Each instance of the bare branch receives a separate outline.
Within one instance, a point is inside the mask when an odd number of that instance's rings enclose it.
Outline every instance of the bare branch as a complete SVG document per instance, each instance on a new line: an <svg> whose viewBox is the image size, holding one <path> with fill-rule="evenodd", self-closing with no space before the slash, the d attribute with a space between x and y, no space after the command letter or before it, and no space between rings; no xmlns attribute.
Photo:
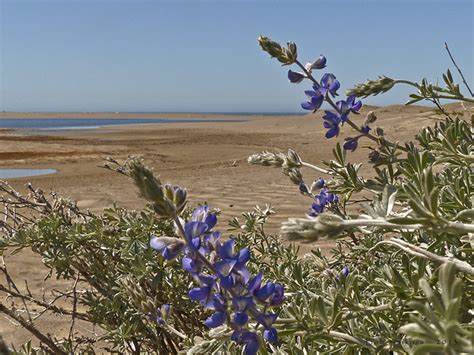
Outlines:
<svg viewBox="0 0 474 355"><path fill-rule="evenodd" d="M39 340L48 347L49 353L56 354L68 354L61 350L50 337L42 333L31 323L26 320L22 317L17 314L12 310L4 305L4 304L0 302L0 311L16 321L24 328L28 330L32 334Z"/></svg>
<svg viewBox="0 0 474 355"><path fill-rule="evenodd" d="M451 60L456 68L462 79L464 84L468 90L472 98L473 96L474 98L474 94L470 88L461 70L455 61L449 49L447 42L445 42L445 47Z"/></svg>

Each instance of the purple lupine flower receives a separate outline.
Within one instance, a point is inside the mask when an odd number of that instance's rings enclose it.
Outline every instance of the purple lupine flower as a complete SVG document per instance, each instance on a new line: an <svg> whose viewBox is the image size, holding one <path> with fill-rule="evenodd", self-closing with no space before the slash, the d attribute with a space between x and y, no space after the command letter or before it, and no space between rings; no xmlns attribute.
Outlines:
<svg viewBox="0 0 474 355"><path fill-rule="evenodd" d="M311 63L307 63L305 67L306 70L310 71L314 69L322 69L326 67L326 64L327 60L325 56L321 54L316 60L315 62Z"/></svg>
<svg viewBox="0 0 474 355"><path fill-rule="evenodd" d="M253 298L252 296L238 296L232 298L232 302L234 307L235 312L244 312L249 308L253 307L254 303Z"/></svg>
<svg viewBox="0 0 474 355"><path fill-rule="evenodd" d="M282 304L285 298L284 297L284 287L280 284L275 284L275 286L273 294L270 299L270 305L273 306L278 306Z"/></svg>
<svg viewBox="0 0 474 355"><path fill-rule="evenodd" d="M255 291L255 296L260 302L264 303L270 299L270 298L273 294L275 288L275 284L273 282L269 282L263 286L258 288L259 289Z"/></svg>
<svg viewBox="0 0 474 355"><path fill-rule="evenodd" d="M234 296L232 299L235 314L234 312L233 322L235 326L239 327L243 327L247 323L249 318L247 313L246 313L248 309L254 307L253 296Z"/></svg>
<svg viewBox="0 0 474 355"><path fill-rule="evenodd" d="M164 237L158 237L153 235L150 239L150 246L154 249L161 253L163 257L167 260L171 260L177 257L185 247L185 243L181 240L176 238Z"/></svg>
<svg viewBox="0 0 474 355"><path fill-rule="evenodd" d="M263 277L263 273L261 272L251 279L248 285L248 291L252 294L253 294L260 288Z"/></svg>
<svg viewBox="0 0 474 355"><path fill-rule="evenodd" d="M205 231L210 231L215 225L217 222L217 215L209 212L209 208L207 205L203 205L198 207L193 211L192 217L191 215L191 221L195 222L199 222L203 223L207 225L207 230Z"/></svg>
<svg viewBox="0 0 474 355"><path fill-rule="evenodd" d="M195 274L199 272L200 268L200 264L196 259L186 256L182 258L182 266L184 270L192 274Z"/></svg>
<svg viewBox="0 0 474 355"><path fill-rule="evenodd" d="M360 110L362 107L362 103L361 101L356 99L356 96L352 95L348 97L347 96L346 100L341 100L336 103L339 112L346 117L346 121L347 119L347 115L350 113L358 114Z"/></svg>
<svg viewBox="0 0 474 355"><path fill-rule="evenodd" d="M199 302L204 306L208 308L214 309L215 305L215 299L214 294L216 281L216 277L214 276L198 275L197 279L201 285L201 287L196 287L191 289L188 293L191 300Z"/></svg>
<svg viewBox="0 0 474 355"><path fill-rule="evenodd" d="M288 73L288 78L291 83L299 83L305 79L306 77L303 73L297 72L295 72L291 70L289 70Z"/></svg>
<svg viewBox="0 0 474 355"><path fill-rule="evenodd" d="M211 328L215 328L220 326L224 324L225 322L225 313L223 312L217 312L213 314L208 318L206 320L204 323L207 327Z"/></svg>
<svg viewBox="0 0 474 355"><path fill-rule="evenodd" d="M310 212L308 215L312 217L316 217L317 216L324 211L324 209L325 205L321 203L313 203L311 206Z"/></svg>
<svg viewBox="0 0 474 355"><path fill-rule="evenodd" d="M362 107L362 101L357 99L355 95L350 95L346 100L348 107L352 113L357 114L358 114L360 110Z"/></svg>
<svg viewBox="0 0 474 355"><path fill-rule="evenodd" d="M217 249L218 243L221 237L221 233L219 232L213 232L211 233L206 233L203 238L203 242L201 246L203 247L204 251L210 253L208 252L216 251Z"/></svg>
<svg viewBox="0 0 474 355"><path fill-rule="evenodd" d="M191 299L191 300L196 301L207 301L212 295L213 287L211 286L206 286L204 287L194 288L189 291L189 295Z"/></svg>
<svg viewBox="0 0 474 355"><path fill-rule="evenodd" d="M162 326L166 324L166 319L169 315L171 310L171 305L169 304L164 304L157 310L157 314L156 321L158 324L158 325Z"/></svg>
<svg viewBox="0 0 474 355"><path fill-rule="evenodd" d="M171 305L169 304L163 304L161 308L161 310L167 317L171 311Z"/></svg>
<svg viewBox="0 0 474 355"><path fill-rule="evenodd" d="M234 314L233 321L234 325L238 327L242 327L246 324L247 324L249 318L246 312L237 312L235 313Z"/></svg>
<svg viewBox="0 0 474 355"><path fill-rule="evenodd" d="M358 138L360 137L349 137L345 139L345 142L343 146L344 149L353 152L355 151L358 145Z"/></svg>
<svg viewBox="0 0 474 355"><path fill-rule="evenodd" d="M283 293L284 295L284 289L282 285L273 283L274 282L269 282L255 291L255 296L259 302L266 304L270 306L278 306L283 302L284 298Z"/></svg>
<svg viewBox="0 0 474 355"><path fill-rule="evenodd" d="M323 178L319 178L319 179L314 181L311 186L310 188L311 192L314 192L315 190L319 190L325 186L325 182Z"/></svg>
<svg viewBox="0 0 474 355"><path fill-rule="evenodd" d="M340 87L340 83L339 82L334 75L330 73L325 73L320 81L320 85L314 84L313 87L315 90L321 93L321 95L325 96L329 93L333 96L337 96L337 91Z"/></svg>
<svg viewBox="0 0 474 355"><path fill-rule="evenodd" d="M314 197L315 202L311 205L309 216L314 217L318 216L319 214L323 212L325 207L329 204L338 202L338 198L336 195L329 192L328 188L324 187L320 190L320 194Z"/></svg>
<svg viewBox="0 0 474 355"><path fill-rule="evenodd" d="M318 91L306 90L305 93L309 100L309 101L301 103L301 107L306 110L310 110L314 112L318 110L321 106L324 100L324 95L323 95Z"/></svg>
<svg viewBox="0 0 474 355"><path fill-rule="evenodd" d="M235 341L236 343L244 345L244 355L253 355L257 354L258 350L260 347L260 340L257 334L253 332L248 331L239 329L233 332L231 336L231 340Z"/></svg>
<svg viewBox="0 0 474 355"><path fill-rule="evenodd" d="M276 329L272 327L268 329L266 329L265 328L264 333L263 335L265 340L266 340L270 343L276 343L278 340L278 334Z"/></svg>
<svg viewBox="0 0 474 355"><path fill-rule="evenodd" d="M156 319L157 324L161 326L165 325L166 323L166 322L161 316L157 316Z"/></svg>
<svg viewBox="0 0 474 355"><path fill-rule="evenodd" d="M273 323L274 323L278 316L278 315L274 313L271 313L267 314L261 314L257 315L256 320L257 318L258 323L263 325L265 329L264 333L264 337L267 341L271 343L275 343L278 341L278 337L276 329L272 327Z"/></svg>
<svg viewBox="0 0 474 355"><path fill-rule="evenodd" d="M325 116L324 114L322 118L324 119L323 126L329 131L327 131L325 136L329 139L333 137L338 135L340 130L339 125L340 125L342 121L340 116L336 113L332 111L325 111Z"/></svg>
<svg viewBox="0 0 474 355"><path fill-rule="evenodd" d="M188 246L191 250L196 251L200 249L201 243L201 235L208 230L208 225L202 222L190 221L185 224L184 228L185 234L185 238Z"/></svg>
<svg viewBox="0 0 474 355"><path fill-rule="evenodd" d="M230 274L234 268L238 271L247 263L250 258L250 252L248 248L244 248L237 252L234 251L235 241L232 239L230 239L217 247L217 253L221 260L215 263L214 266L221 274L226 275Z"/></svg>

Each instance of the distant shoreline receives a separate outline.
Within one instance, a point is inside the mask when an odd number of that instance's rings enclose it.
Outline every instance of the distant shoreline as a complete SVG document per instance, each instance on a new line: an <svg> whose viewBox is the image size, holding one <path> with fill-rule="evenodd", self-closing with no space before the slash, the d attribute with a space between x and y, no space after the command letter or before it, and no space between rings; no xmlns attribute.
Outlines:
<svg viewBox="0 0 474 355"><path fill-rule="evenodd" d="M103 118L108 118L147 119L182 119L197 120L201 119L212 120L232 120L244 118L248 119L260 117L260 118L283 117L302 117L308 113L296 114L256 114L230 114L208 113L132 113L98 112L30 112L0 112L0 119L12 119L25 118L29 119L36 118L61 119L74 118L88 118L92 119Z"/></svg>

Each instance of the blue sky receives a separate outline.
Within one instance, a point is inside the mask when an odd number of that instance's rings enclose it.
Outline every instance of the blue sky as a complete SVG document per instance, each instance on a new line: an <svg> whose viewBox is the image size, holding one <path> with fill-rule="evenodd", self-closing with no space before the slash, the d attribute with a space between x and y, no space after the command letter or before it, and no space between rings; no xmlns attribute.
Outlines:
<svg viewBox="0 0 474 355"><path fill-rule="evenodd" d="M0 0L0 70L0 110L13 111L138 111L219 112L302 112L299 106L309 85L291 85L286 78L287 69L261 51L257 43L257 35L264 34L282 42L297 41L300 61L311 61L321 53L328 57L328 66L324 71L333 72L341 82L344 89L381 73L395 78L420 79L423 75L435 82L451 63L444 50L444 41L448 43L469 82L474 83L474 12L472 0L351 1L325 0L303 1L216 1L65 0L59 1ZM405 102L409 90L401 88L383 96L367 99L365 103L381 105Z"/></svg>

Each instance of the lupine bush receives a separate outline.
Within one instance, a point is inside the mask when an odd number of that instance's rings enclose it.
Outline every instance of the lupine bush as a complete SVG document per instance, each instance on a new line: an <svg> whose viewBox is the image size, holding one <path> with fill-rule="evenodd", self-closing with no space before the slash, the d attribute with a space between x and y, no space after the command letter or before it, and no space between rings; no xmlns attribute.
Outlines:
<svg viewBox="0 0 474 355"><path fill-rule="evenodd" d="M41 216L38 221L17 231L4 240L2 251L7 255L7 246L15 252L28 247L39 255L52 277L79 282L74 289L74 295L66 290L58 294L33 298L27 293L21 293L12 281L0 286L0 291L8 293L14 299L26 301L25 309L12 303L11 310L20 312L18 318L27 311L30 319L36 320L46 312L75 318L76 322L80 321L98 326L97 337L87 334L66 339L50 339L58 348L44 347L55 352L108 351L137 353L144 351L176 352L181 346L183 333L190 335L201 335L205 329L201 321L201 313L184 297L176 286L188 284L187 275L174 264L165 264L149 247L149 235L155 233L170 233L173 227L170 222L157 220L154 210L146 209L139 213L116 207L105 210L102 216L89 214L81 220L70 220L56 210L49 211ZM60 298L78 307L55 306ZM158 318L167 319L169 314L173 314L173 320L163 324L156 323ZM40 307L41 311L31 311ZM1 270L6 274L7 268Z"/></svg>
<svg viewBox="0 0 474 355"><path fill-rule="evenodd" d="M329 64L324 54L304 66L299 60L296 43L289 42L285 47L266 37L259 37L259 45L282 64L297 66L298 70L287 70L290 83L308 85L301 108L313 112L324 110L321 120L326 139L337 140L342 129L351 130L350 136L333 147L334 158L319 165L307 162L295 151L257 153L248 158L248 163L279 168L297 187L296 191L308 198L308 215L291 218L282 225L279 235L266 234L265 224L274 212L270 206L256 208L229 222L231 235L223 235L215 229L219 212L206 205L188 207L185 188L163 182L137 158L113 168L130 177L149 204L141 214L116 208L108 210L101 216L59 213L57 208L46 209L38 220L8 230L2 246L28 247L42 256L44 264L59 277L79 280L90 287L76 299L86 308L79 316L101 327L104 334L99 338L110 344L111 350L138 353L142 351L205 353L267 354L362 353L445 353L449 354L474 353L474 223L474 181L472 171L474 144L472 129L474 118L466 119L470 106L460 113L451 113L440 103L442 99L457 100L469 105L474 102L470 88L453 60L471 96L464 96L449 69L443 76L445 87L431 84L425 78L420 83L383 76L356 86L340 100L340 83L334 74L322 72ZM417 91L410 96L409 105L426 99L436 105L440 119L433 126L420 129L412 142L389 141L381 125L383 118L370 111L362 118L362 98L382 94L399 84L410 85ZM361 163L350 162L350 154L360 146L362 140L369 145L368 163L373 169L369 176L361 176ZM298 242L314 242L323 238L337 239L329 255L324 255L317 247L301 257ZM45 349L69 352L78 344L84 349L94 352L94 344L85 345L72 338L59 341L50 337Z"/></svg>

